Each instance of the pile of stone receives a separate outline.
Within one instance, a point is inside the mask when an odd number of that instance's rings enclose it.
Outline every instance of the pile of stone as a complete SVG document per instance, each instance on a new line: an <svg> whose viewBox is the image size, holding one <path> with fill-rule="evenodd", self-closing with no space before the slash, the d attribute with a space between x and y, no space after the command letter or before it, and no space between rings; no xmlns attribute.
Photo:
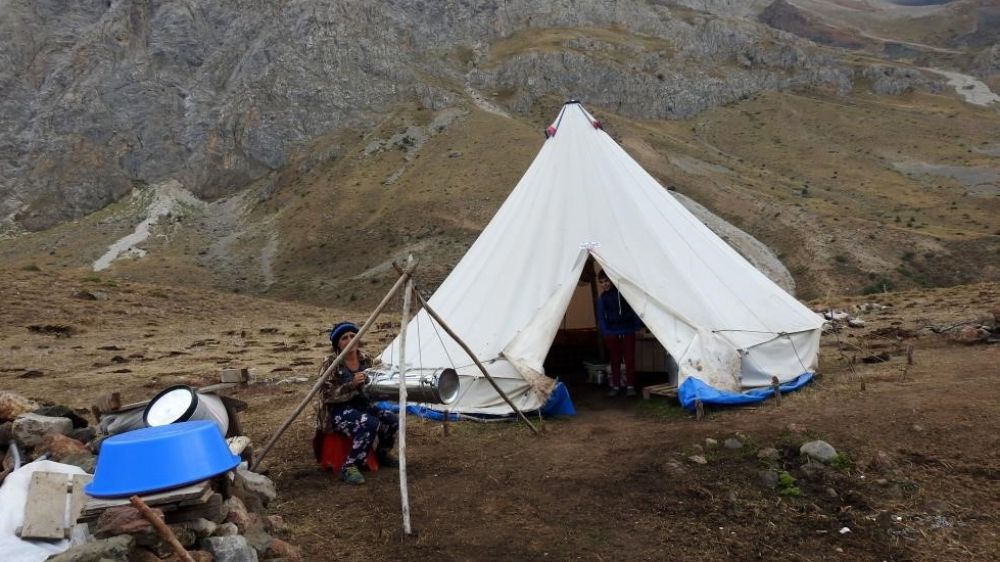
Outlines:
<svg viewBox="0 0 1000 562"><path fill-rule="evenodd" d="M0 450L3 454L3 465L0 469L0 484L18 462L25 463L43 456L51 460L80 467L88 473L93 473L95 462L95 453L100 441L96 431L86 419L70 408L63 406L42 406L35 402L13 392L0 391Z"/></svg>
<svg viewBox="0 0 1000 562"><path fill-rule="evenodd" d="M266 476L250 471L244 461L237 469L215 478L177 489L140 497L167 526L194 560L219 562L298 561L302 559L299 549L286 542L291 532L280 516L267 514L267 505L276 498L275 485ZM0 483L15 467L14 458L22 464L42 457L79 467L93 475L101 442L108 436L100 434L72 409L62 406L43 407L15 393L0 391L0 451L4 459L0 471ZM53 562L177 561L168 543L127 499L105 500L88 498L71 532L71 549L48 559ZM250 441L245 435L227 439L233 454L249 457Z"/></svg>
<svg viewBox="0 0 1000 562"><path fill-rule="evenodd" d="M214 479L178 489L142 497L153 513L167 524L173 534L194 560L201 562L302 561L299 549L286 542L291 532L280 516L266 514L266 507L276 496L274 484L265 476L241 467L236 470ZM169 544L128 500L91 500L84 505L74 534L85 537L81 544L51 558L50 562L80 562L91 559L94 552L100 552L100 560L154 562L176 559Z"/></svg>

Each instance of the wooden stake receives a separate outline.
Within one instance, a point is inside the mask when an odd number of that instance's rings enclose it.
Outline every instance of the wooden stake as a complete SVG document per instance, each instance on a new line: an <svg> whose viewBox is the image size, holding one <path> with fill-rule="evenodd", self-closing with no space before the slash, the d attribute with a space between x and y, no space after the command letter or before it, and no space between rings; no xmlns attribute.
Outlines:
<svg viewBox="0 0 1000 562"><path fill-rule="evenodd" d="M446 409L444 412L443 423L442 421L443 429L443 434L446 438L450 433L450 427L449 423L450 411Z"/></svg>
<svg viewBox="0 0 1000 562"><path fill-rule="evenodd" d="M777 406L781 406L781 396L779 379L775 376L772 376L771 385L773 393Z"/></svg>
<svg viewBox="0 0 1000 562"><path fill-rule="evenodd" d="M704 419L704 407L703 402L699 399L695 399L696 415L696 421L700 421Z"/></svg>
<svg viewBox="0 0 1000 562"><path fill-rule="evenodd" d="M422 295L418 291L414 291L417 297L424 309L465 352L474 362L488 381L504 400L530 428L535 435L539 434L538 429L528 420L524 414L511 400L499 386L468 345L462 340L459 337L429 305Z"/></svg>
<svg viewBox="0 0 1000 562"><path fill-rule="evenodd" d="M346 355L360 343L361 339L374 324L376 319L392 298L411 277L416 265L415 261L405 270L401 270L400 277L369 317L356 335L334 360L331 364L322 374L314 385L293 412L279 428L265 446L250 468L255 471L274 445L322 386L326 380L338 367Z"/></svg>
<svg viewBox="0 0 1000 562"><path fill-rule="evenodd" d="M195 562L188 552L178 540L172 531L161 518L157 517L139 496L134 495L130 497L130 502L140 513L147 521L149 521L161 538L166 541L181 562Z"/></svg>
<svg viewBox="0 0 1000 562"><path fill-rule="evenodd" d="M408 496L406 469L406 423L407 419L406 410L407 399L406 376L407 367L405 355L406 347L407 328L410 318L411 297L413 293L413 281L408 279L403 298L403 306L401 322L399 364L400 373L399 390L399 427L398 431L399 453L399 465L398 469L400 484L401 506L403 522L403 531L406 536L412 534Z"/></svg>
<svg viewBox="0 0 1000 562"><path fill-rule="evenodd" d="M907 345L906 349L907 365L913 365L914 363L913 357L914 349L913 345Z"/></svg>
<svg viewBox="0 0 1000 562"><path fill-rule="evenodd" d="M426 299L418 289L414 288L413 293L417 298L423 308L466 353L474 362L488 381L498 393L505 402L516 412L521 420L525 422L536 436L539 433L538 429L529 421L523 413L510 399L500 387L475 355L474 353L430 306ZM393 264L397 271L400 271L399 265ZM405 325L402 329L406 329Z"/></svg>

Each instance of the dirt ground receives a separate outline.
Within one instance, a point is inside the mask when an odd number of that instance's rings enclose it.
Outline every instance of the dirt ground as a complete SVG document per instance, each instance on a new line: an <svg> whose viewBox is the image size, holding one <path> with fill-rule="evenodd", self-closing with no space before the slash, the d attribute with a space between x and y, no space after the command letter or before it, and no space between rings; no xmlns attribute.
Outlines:
<svg viewBox="0 0 1000 562"><path fill-rule="evenodd" d="M542 435L534 436L520 423L455 423L446 437L440 423L410 418L407 437L410 500L415 536L402 538L397 471L383 470L369 476L366 486L350 487L317 468L310 455L311 413L296 422L264 463L280 492L271 509L289 521L306 560L914 560L1000 560L1000 369L1000 346L962 345L922 328L978 319L1000 304L1000 283L952 288L826 300L831 307L880 302L890 307L862 314L868 325L825 335L818 378L806 389L758 407L710 411L703 422L665 400L609 399L575 373L563 373L579 412L574 418L544 421ZM221 366L249 366L256 370L256 383L232 393L251 405L241 419L258 449L307 392L326 351L325 328L340 317L361 320L367 311L341 311L237 295L115 281L85 273L26 270L0 272L0 387L45 402L63 403L85 411L97 396L118 389L126 401L145 399L171 383L214 383ZM802 467L797 448L808 439L825 439L842 454L835 466L820 470ZM762 485L758 472L770 469L789 474L776 490ZM395 327L388 316L368 344L373 352ZM893 355L887 363L850 365L850 359L883 352ZM743 449L729 450L720 444L734 435L743 439ZM778 449L778 460L760 460L757 453L768 446ZM906 367L905 346L914 347L914 365ZM719 447L706 448L706 437L720 441ZM707 464L692 462L692 455L704 455Z"/></svg>

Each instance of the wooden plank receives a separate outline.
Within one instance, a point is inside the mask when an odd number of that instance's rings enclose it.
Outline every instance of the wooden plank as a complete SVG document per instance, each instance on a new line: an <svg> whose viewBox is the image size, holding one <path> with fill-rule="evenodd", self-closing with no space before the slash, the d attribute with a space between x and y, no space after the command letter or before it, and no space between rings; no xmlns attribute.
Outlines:
<svg viewBox="0 0 1000 562"><path fill-rule="evenodd" d="M649 400L652 394L653 395L663 396L671 398L677 398L677 387L670 384L662 384L660 385L656 385L644 387L642 390L644 399Z"/></svg>
<svg viewBox="0 0 1000 562"><path fill-rule="evenodd" d="M63 473L39 472L32 473L32 477L29 487L24 522L19 536L23 539L53 539L60 540L64 538L66 529L67 475Z"/></svg>
<svg viewBox="0 0 1000 562"><path fill-rule="evenodd" d="M249 437L240 435L233 437L227 439L227 443L232 454L235 455L241 455L244 450L252 443Z"/></svg>
<svg viewBox="0 0 1000 562"><path fill-rule="evenodd" d="M206 491L211 492L209 481L205 480L199 483L159 493L140 496L147 505L154 506L159 506L193 500L200 500L206 497ZM131 505L128 498L106 499L91 498L87 500L83 508L82 515L85 519L108 508L125 505Z"/></svg>
<svg viewBox="0 0 1000 562"><path fill-rule="evenodd" d="M76 522L80 515L87 498L84 491L84 486L92 480L93 476L89 474L78 474L71 477L70 484L70 506L67 530L71 529Z"/></svg>

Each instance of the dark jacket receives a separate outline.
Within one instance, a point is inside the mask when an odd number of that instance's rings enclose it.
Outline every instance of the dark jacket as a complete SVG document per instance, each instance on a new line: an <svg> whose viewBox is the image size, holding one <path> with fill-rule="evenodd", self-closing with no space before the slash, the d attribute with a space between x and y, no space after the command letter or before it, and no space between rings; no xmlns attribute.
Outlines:
<svg viewBox="0 0 1000 562"><path fill-rule="evenodd" d="M597 302L598 327L601 334L607 336L625 335L636 332L642 325L641 320L625 299L621 297L620 293L615 286L600 295Z"/></svg>
<svg viewBox="0 0 1000 562"><path fill-rule="evenodd" d="M325 405L344 404L349 404L355 407L366 407L369 401L359 388L353 388L352 383L355 373L342 362L336 370L324 383L322 389L322 400ZM365 356L360 356L359 372L371 367L371 361ZM325 372L336 356L331 355L324 363L320 372Z"/></svg>

